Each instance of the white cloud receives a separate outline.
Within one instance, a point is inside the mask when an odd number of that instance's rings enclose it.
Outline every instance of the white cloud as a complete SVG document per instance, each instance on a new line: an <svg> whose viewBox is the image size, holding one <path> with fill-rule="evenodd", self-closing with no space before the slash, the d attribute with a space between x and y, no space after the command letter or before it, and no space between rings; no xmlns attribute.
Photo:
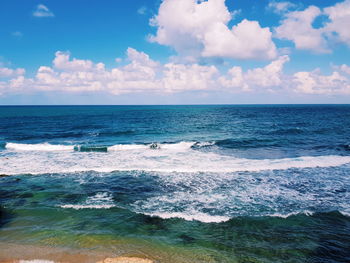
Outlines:
<svg viewBox="0 0 350 263"><path fill-rule="evenodd" d="M222 85L227 88L241 88L247 91L251 90L255 88L271 88L275 87L282 86L283 82L283 67L285 63L289 61L289 57L285 55L280 57L266 66L262 68L249 69L245 74L242 69L236 66L231 68L226 76L222 76L218 79Z"/></svg>
<svg viewBox="0 0 350 263"><path fill-rule="evenodd" d="M71 58L69 52L56 52L52 67L43 66L39 68L35 78L32 79L31 87L36 90L53 91L51 90L70 92L92 92L97 91L108 92L116 95L124 93L148 91L154 91L160 88L156 84L155 76L158 63L150 59L148 55L142 52L139 52L132 48L128 48L127 53L128 60L130 63L124 66L114 68L106 71L104 63L94 63L89 60L83 60Z"/></svg>
<svg viewBox="0 0 350 263"><path fill-rule="evenodd" d="M261 68L252 69L248 70L245 77L248 83L250 83L255 86L262 87L274 87L278 86L282 84L282 79L283 67L285 63L289 61L289 57L286 55L278 58L277 60L273 61L265 67Z"/></svg>
<svg viewBox="0 0 350 263"><path fill-rule="evenodd" d="M127 56L132 65L143 65L151 67L155 67L159 64L158 63L152 60L146 53L137 51L138 50L129 47L127 50Z"/></svg>
<svg viewBox="0 0 350 263"><path fill-rule="evenodd" d="M276 13L279 14L285 13L286 12L291 9L295 8L298 6L294 3L293 3L286 1L279 2L275 1L270 1L267 7L267 9L271 10Z"/></svg>
<svg viewBox="0 0 350 263"><path fill-rule="evenodd" d="M350 66L348 66L344 64L339 67L341 71L350 75Z"/></svg>
<svg viewBox="0 0 350 263"><path fill-rule="evenodd" d="M25 74L25 70L22 68L12 69L5 67L0 67L0 78L6 78L18 76L23 75Z"/></svg>
<svg viewBox="0 0 350 263"><path fill-rule="evenodd" d="M36 17L54 17L54 14L50 11L48 7L42 4L40 4L35 8L37 9L33 12L33 16Z"/></svg>
<svg viewBox="0 0 350 263"><path fill-rule="evenodd" d="M22 68L12 69L5 67L1 67L1 64L0 66L0 96L6 93L11 93L20 90L24 87L18 84L22 79L25 79L23 75L25 74L25 70ZM17 90L17 85L21 87Z"/></svg>
<svg viewBox="0 0 350 263"><path fill-rule="evenodd" d="M336 33L335 38L339 41L346 44L350 47L350 29L349 31L350 23L350 0L345 1L337 4L331 7L325 8L324 10L324 14L328 15L330 20L330 22L326 25L324 30L329 33L332 34L332 32Z"/></svg>
<svg viewBox="0 0 350 263"><path fill-rule="evenodd" d="M232 14L228 11L224 0L210 0L206 1L188 0L164 0L160 6L157 16L151 19L151 25L157 26L157 32L155 36L150 36L150 41L173 47L177 52L183 56L201 57L226 57L240 59L271 59L276 57L276 48L271 39L271 33L269 28L262 28L257 21L250 21L245 19L230 29L228 25L232 18Z"/></svg>
<svg viewBox="0 0 350 263"><path fill-rule="evenodd" d="M53 60L53 64L55 68L62 70L73 71L87 71L92 70L94 66L92 61L88 60L79 60L74 58L70 61L70 53L68 52L63 52L59 51L55 53L55 59Z"/></svg>
<svg viewBox="0 0 350 263"><path fill-rule="evenodd" d="M308 6L305 10L286 13L281 23L282 24L275 29L275 37L292 41L297 49L301 49L310 50L321 53L327 53L331 52L329 45L330 42L336 42L343 43L350 46L350 30L348 29L350 24L350 0L345 0L345 1L323 9L321 9L315 6ZM319 27L315 28L313 24L318 17L325 16L329 20Z"/></svg>
<svg viewBox="0 0 350 263"><path fill-rule="evenodd" d="M236 89L238 90L242 89L244 91L250 91L249 85L245 82L242 68L237 66L234 66L228 70L227 74L223 76L220 76L218 80L221 86L227 89L231 89L232 90Z"/></svg>
<svg viewBox="0 0 350 263"><path fill-rule="evenodd" d="M288 75L283 72L283 67L289 60L288 55L282 56L262 67L244 70L236 65L226 71L220 71L217 67L197 64L170 63L162 64L153 60L147 54L128 47L126 54L125 64L106 70L104 63L95 63L90 60L71 58L70 52L56 52L51 66L40 66L33 78L25 78L23 69L12 69L4 67L0 67L0 76L4 77L0 84L0 94L23 93L37 91L46 92L57 91L71 93L101 92L116 95L128 93L156 93L160 94L193 91L203 92L212 91L232 92L236 93L241 92L275 92L294 92L304 94L350 94L350 67L346 65L334 66L335 70L332 75L323 75L317 70L310 72L298 72L293 75Z"/></svg>
<svg viewBox="0 0 350 263"><path fill-rule="evenodd" d="M162 86L164 87L164 91L169 92L179 92L187 90L193 91L194 90L206 90L215 89L215 83L214 78L218 73L218 69L214 66L204 66L196 64L187 65L181 64L176 64L170 63L164 65L163 77L161 81Z"/></svg>
<svg viewBox="0 0 350 263"><path fill-rule="evenodd" d="M204 36L204 49L202 52L203 57L229 57L239 59L273 59L276 55L276 50L275 46L271 40L271 33L268 28L261 28L258 22L244 19L244 20L235 26L233 26L231 30L221 24L217 24L213 26L213 30Z"/></svg>
<svg viewBox="0 0 350 263"><path fill-rule="evenodd" d="M309 6L308 8L302 11L296 11L287 13L281 25L275 29L275 36L278 38L293 41L297 49L307 49L322 53L331 52L327 47L327 43L325 38L323 36L323 29L317 29L312 26L312 24L316 17L317 17L323 13L318 7L314 6Z"/></svg>
<svg viewBox="0 0 350 263"><path fill-rule="evenodd" d="M322 75L319 70L315 70L311 72L299 72L294 74L294 78L293 80L296 84L295 91L306 94L350 94L350 80L335 70L331 75Z"/></svg>

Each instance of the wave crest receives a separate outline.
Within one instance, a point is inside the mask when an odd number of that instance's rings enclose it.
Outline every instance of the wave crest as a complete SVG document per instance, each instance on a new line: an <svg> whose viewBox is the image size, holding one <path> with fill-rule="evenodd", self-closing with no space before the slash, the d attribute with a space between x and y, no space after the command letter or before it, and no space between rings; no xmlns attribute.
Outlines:
<svg viewBox="0 0 350 263"><path fill-rule="evenodd" d="M64 145L53 145L48 143L32 144L9 143L6 143L5 148L9 150L20 151L70 151L74 150L74 146Z"/></svg>
<svg viewBox="0 0 350 263"><path fill-rule="evenodd" d="M116 206L114 203L113 198L111 194L106 192L102 192L88 198L84 203L78 204L72 204L60 205L61 208L69 208L77 210L84 209L109 209Z"/></svg>

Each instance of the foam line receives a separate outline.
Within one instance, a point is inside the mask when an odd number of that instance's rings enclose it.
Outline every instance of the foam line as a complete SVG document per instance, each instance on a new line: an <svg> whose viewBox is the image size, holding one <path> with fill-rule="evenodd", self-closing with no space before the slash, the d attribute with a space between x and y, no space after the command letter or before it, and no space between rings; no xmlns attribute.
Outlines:
<svg viewBox="0 0 350 263"><path fill-rule="evenodd" d="M54 145L46 143L34 144L28 144L10 143L6 143L5 148L9 150L20 151L70 151L74 150L74 146L60 145Z"/></svg>

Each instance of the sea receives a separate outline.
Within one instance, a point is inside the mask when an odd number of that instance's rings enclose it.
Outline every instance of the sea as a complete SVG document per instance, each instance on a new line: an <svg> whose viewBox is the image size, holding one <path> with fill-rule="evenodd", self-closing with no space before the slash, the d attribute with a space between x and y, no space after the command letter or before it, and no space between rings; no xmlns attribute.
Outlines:
<svg viewBox="0 0 350 263"><path fill-rule="evenodd" d="M204 263L229 262L350 262L350 105L174 105L170 106L0 106L0 243L75 249L86 251L109 251L115 255L142 254L165 263L180 262Z"/></svg>

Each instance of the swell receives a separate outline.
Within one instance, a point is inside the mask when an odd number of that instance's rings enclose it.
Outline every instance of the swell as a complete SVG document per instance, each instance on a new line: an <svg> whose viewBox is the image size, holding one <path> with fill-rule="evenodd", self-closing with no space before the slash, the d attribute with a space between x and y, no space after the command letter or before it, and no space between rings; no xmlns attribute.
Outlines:
<svg viewBox="0 0 350 263"><path fill-rule="evenodd" d="M268 134L275 135L297 135L306 133L306 131L300 128L282 128L284 129L280 129L274 130L268 133Z"/></svg>
<svg viewBox="0 0 350 263"><path fill-rule="evenodd" d="M0 149L6 149L6 143L4 142L0 142Z"/></svg>
<svg viewBox="0 0 350 263"><path fill-rule="evenodd" d="M280 146L280 145L276 140L268 139L245 138L240 138L242 139L227 139L219 140L215 142L215 145L223 148L234 149L257 148L262 147L273 147Z"/></svg>
<svg viewBox="0 0 350 263"><path fill-rule="evenodd" d="M132 130L126 130L124 131L102 131L98 132L98 136L101 137L108 137L112 136L112 137L116 136L131 135L136 134L136 131Z"/></svg>
<svg viewBox="0 0 350 263"><path fill-rule="evenodd" d="M312 149L317 150L332 150L343 151L347 152L350 151L350 144L338 144L334 145L321 145L313 146Z"/></svg>

